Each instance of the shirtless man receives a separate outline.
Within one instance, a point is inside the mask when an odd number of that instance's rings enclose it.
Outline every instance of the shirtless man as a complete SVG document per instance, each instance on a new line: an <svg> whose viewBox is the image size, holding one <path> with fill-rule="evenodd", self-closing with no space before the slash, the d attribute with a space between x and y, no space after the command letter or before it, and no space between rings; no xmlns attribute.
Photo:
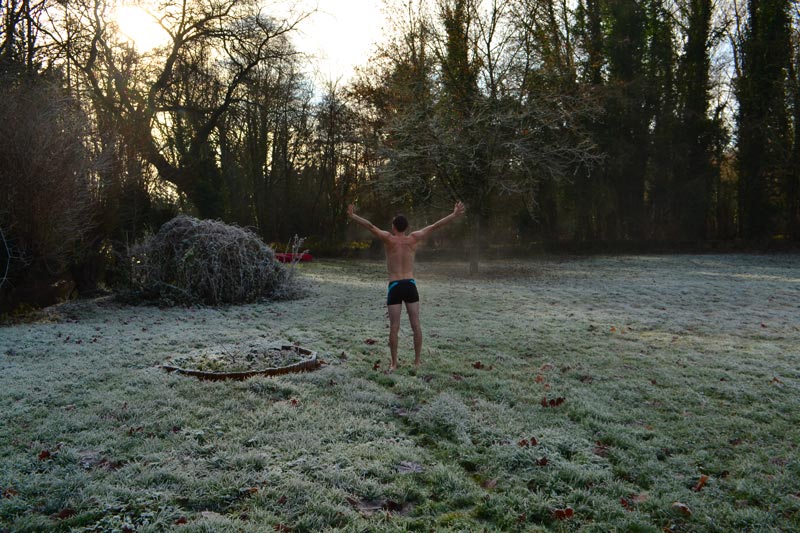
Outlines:
<svg viewBox="0 0 800 533"><path fill-rule="evenodd" d="M369 221L355 214L352 203L348 208L348 216L383 242L386 255L389 284L387 295L387 304L390 321L389 343L391 355L390 370L396 370L397 363L398 336L402 306L402 302L406 302L406 308L414 335L415 366L419 366L421 361L422 337L419 315L419 298L413 273L415 254L418 244L434 231L462 215L466 209L460 201L455 204L453 213L422 229L406 234L408 223L404 215L399 215L394 218L391 232L378 229Z"/></svg>

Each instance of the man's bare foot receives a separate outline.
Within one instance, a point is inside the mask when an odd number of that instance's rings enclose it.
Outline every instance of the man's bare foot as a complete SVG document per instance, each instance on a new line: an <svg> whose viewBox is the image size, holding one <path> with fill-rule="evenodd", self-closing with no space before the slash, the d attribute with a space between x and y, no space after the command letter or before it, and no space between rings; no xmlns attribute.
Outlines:
<svg viewBox="0 0 800 533"><path fill-rule="evenodd" d="M414 364L415 368L419 368L421 365L421 359L417 358L416 360L415 358Z"/></svg>
<svg viewBox="0 0 800 533"><path fill-rule="evenodd" d="M396 363L390 363L388 370L389 373L396 371L398 366Z"/></svg>

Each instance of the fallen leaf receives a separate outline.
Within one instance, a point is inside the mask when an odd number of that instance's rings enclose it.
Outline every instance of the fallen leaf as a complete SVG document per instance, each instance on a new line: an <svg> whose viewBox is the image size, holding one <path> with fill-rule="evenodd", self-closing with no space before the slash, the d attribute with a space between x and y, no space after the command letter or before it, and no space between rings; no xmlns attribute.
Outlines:
<svg viewBox="0 0 800 533"><path fill-rule="evenodd" d="M67 519L76 515L77 513L74 509L70 508L64 508L55 516L59 519L63 520Z"/></svg>
<svg viewBox="0 0 800 533"><path fill-rule="evenodd" d="M48 450L42 450L38 456L39 461L43 461L51 458L51 452Z"/></svg>
<svg viewBox="0 0 800 533"><path fill-rule="evenodd" d="M539 466L542 467L547 465L549 461L548 461L547 457L544 457L537 459L536 463L538 467Z"/></svg>
<svg viewBox="0 0 800 533"><path fill-rule="evenodd" d="M543 383L545 380L544 376L543 376L540 374L536 376L535 381L537 383Z"/></svg>
<svg viewBox="0 0 800 533"><path fill-rule="evenodd" d="M290 404L293 406L297 406L299 403L299 401L297 399L293 398L290 400Z"/></svg>
<svg viewBox="0 0 800 533"><path fill-rule="evenodd" d="M2 497L5 499L9 499L19 494L18 491L10 487L7 488L2 490Z"/></svg>
<svg viewBox="0 0 800 533"><path fill-rule="evenodd" d="M368 345L373 345L377 343L376 339L368 338L363 341Z"/></svg>
<svg viewBox="0 0 800 533"><path fill-rule="evenodd" d="M527 517L526 513L521 513L523 514L518 515L517 519L517 523L520 524L521 524L527 521Z"/></svg>
<svg viewBox="0 0 800 533"><path fill-rule="evenodd" d="M585 375L580 378L580 380L581 382L586 383L592 383L593 381L593 377L588 375Z"/></svg>
<svg viewBox="0 0 800 533"><path fill-rule="evenodd" d="M698 492L704 487L710 477L707 475L701 475L700 479L699 480L696 485L692 488L693 491Z"/></svg>
<svg viewBox="0 0 800 533"><path fill-rule="evenodd" d="M616 327L612 326L611 325L610 330L611 332L615 332L617 331Z"/></svg>
<svg viewBox="0 0 800 533"><path fill-rule="evenodd" d="M290 532L294 530L290 527L281 523L280 523L273 526L274 531L279 532Z"/></svg>
<svg viewBox="0 0 800 533"><path fill-rule="evenodd" d="M177 525L186 524L188 523L188 519L184 516L180 516L174 523Z"/></svg>
<svg viewBox="0 0 800 533"><path fill-rule="evenodd" d="M257 493L259 489L257 488L259 487L245 487L240 489L239 490L240 494L244 495L253 494Z"/></svg>
<svg viewBox="0 0 800 533"><path fill-rule="evenodd" d="M547 400L547 398L543 397L540 403L544 408L551 407L555 407L559 406L564 403L565 399L564 397L558 397L553 399Z"/></svg>
<svg viewBox="0 0 800 533"><path fill-rule="evenodd" d="M454 374L456 373L452 374L452 379L453 379L457 381L463 381L464 379L464 377L458 374Z"/></svg>
<svg viewBox="0 0 800 533"><path fill-rule="evenodd" d="M619 499L621 504L627 511L632 512L633 510L633 504L627 499L623 497Z"/></svg>
<svg viewBox="0 0 800 533"><path fill-rule="evenodd" d="M385 511L397 513L403 511L403 504L390 500L389 500L384 503L382 507Z"/></svg>
<svg viewBox="0 0 800 533"><path fill-rule="evenodd" d="M479 361L477 361L471 365L476 369L481 369L485 368L485 365Z"/></svg>
<svg viewBox="0 0 800 533"><path fill-rule="evenodd" d="M378 370L380 367L380 361L376 361L373 366L373 370Z"/></svg>
<svg viewBox="0 0 800 533"><path fill-rule="evenodd" d="M601 457L606 457L608 454L609 447L607 445L600 443L602 442L597 441L593 449L593 453Z"/></svg>
<svg viewBox="0 0 800 533"><path fill-rule="evenodd" d="M552 513L554 517L558 520L565 520L570 518L574 516L574 511L571 507L567 507L563 509L553 509Z"/></svg>
<svg viewBox="0 0 800 533"><path fill-rule="evenodd" d="M496 479L491 479L489 480L484 480L481 484L481 486L485 489L493 489L496 487L498 480Z"/></svg>
<svg viewBox="0 0 800 533"><path fill-rule="evenodd" d="M677 501L672 504L672 509L687 517L692 516L692 512L690 508L686 504Z"/></svg>
<svg viewBox="0 0 800 533"><path fill-rule="evenodd" d="M179 426L173 426L171 429L172 433L176 433L180 432L182 428Z"/></svg>
<svg viewBox="0 0 800 533"><path fill-rule="evenodd" d="M288 501L288 498L284 495L280 497L277 502L278 504L283 505Z"/></svg>
<svg viewBox="0 0 800 533"><path fill-rule="evenodd" d="M554 365L550 364L551 363L546 363L540 367L540 371L543 372L547 372L554 369L555 368Z"/></svg>
<svg viewBox="0 0 800 533"><path fill-rule="evenodd" d="M767 328L768 326L764 323L762 323L760 324L762 328Z"/></svg>
<svg viewBox="0 0 800 533"><path fill-rule="evenodd" d="M771 383L775 385L783 385L784 383L783 381L776 377L773 377Z"/></svg>

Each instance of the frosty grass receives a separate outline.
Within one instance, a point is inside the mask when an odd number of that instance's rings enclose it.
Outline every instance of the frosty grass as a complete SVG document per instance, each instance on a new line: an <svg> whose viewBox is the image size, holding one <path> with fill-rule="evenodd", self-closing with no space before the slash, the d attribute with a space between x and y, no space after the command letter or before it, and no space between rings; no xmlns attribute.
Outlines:
<svg viewBox="0 0 800 533"><path fill-rule="evenodd" d="M0 328L0 531L597 531L800 531L800 257L793 255L576 257L485 263L480 277L469 278L463 263L420 263L417 272L425 337L422 369L414 372L411 332L403 316L399 372L388 375L385 266L380 262L322 261L301 267L311 295L301 300L215 308L128 307L106 300L69 303L54 310L60 320ZM235 382L207 382L163 372L158 365L195 354L224 354L227 348L296 342L315 351L329 364L316 372Z"/></svg>

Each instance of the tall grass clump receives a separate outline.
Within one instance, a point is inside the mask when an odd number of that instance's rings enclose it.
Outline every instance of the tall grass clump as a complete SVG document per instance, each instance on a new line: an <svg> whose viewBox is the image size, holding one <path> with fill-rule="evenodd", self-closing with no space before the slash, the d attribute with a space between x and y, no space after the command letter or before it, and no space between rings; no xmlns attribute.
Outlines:
<svg viewBox="0 0 800 533"><path fill-rule="evenodd" d="M131 278L135 295L143 299L158 300L163 303L193 304L198 303L210 305L254 302L265 299L286 299L298 295L298 289L293 267L285 267L277 261L273 250L250 230L211 220L200 220L184 215L179 215L162 226L158 232L133 249L131 256L132 266Z"/></svg>

